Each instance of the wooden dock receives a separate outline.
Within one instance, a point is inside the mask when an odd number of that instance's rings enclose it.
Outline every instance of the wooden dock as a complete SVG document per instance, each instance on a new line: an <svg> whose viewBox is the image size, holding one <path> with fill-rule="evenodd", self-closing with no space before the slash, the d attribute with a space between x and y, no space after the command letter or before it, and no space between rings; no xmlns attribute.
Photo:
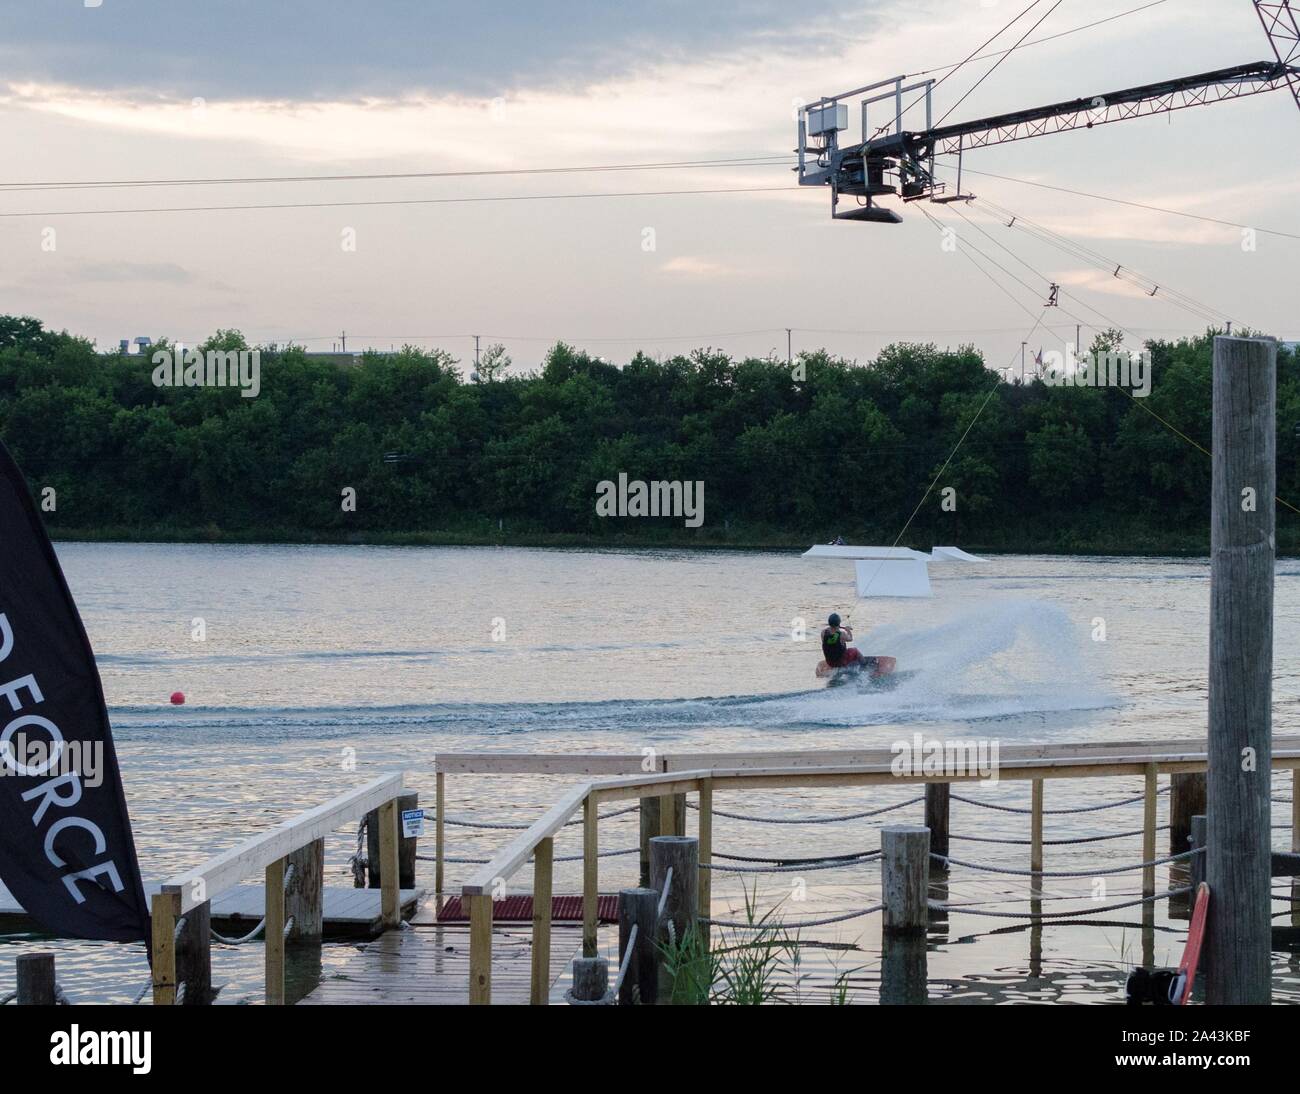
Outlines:
<svg viewBox="0 0 1300 1094"><path fill-rule="evenodd" d="M323 929L325 939L372 938L382 932L381 890L337 887L325 887L323 894ZM214 929L226 936L248 933L265 915L265 889L263 885L247 884L233 887L211 901L211 921ZM0 932L37 931L37 926L9 891L0 883ZM415 913L424 890L401 889L400 901L403 917L408 918ZM161 882L145 882L146 896L151 899L161 890Z"/></svg>
<svg viewBox="0 0 1300 1094"><path fill-rule="evenodd" d="M469 1001L470 927L459 924L410 925L387 933L359 948L349 961L300 1001L298 1005L353 1005L376 1004L417 1005L466 1005ZM532 927L522 924L517 927L497 926L493 932L491 971L493 1002L522 1005L529 1004L532 946ZM559 984L582 941L581 925L552 929L549 980L552 1003L562 1002L563 984Z"/></svg>

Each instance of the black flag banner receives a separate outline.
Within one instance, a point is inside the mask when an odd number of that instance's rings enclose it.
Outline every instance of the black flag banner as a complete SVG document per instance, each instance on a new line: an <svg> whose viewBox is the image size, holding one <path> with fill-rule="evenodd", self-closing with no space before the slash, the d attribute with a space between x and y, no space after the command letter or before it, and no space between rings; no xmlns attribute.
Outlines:
<svg viewBox="0 0 1300 1094"><path fill-rule="evenodd" d="M0 879L32 918L58 936L124 941L148 939L148 912L102 688L90 644L53 549L24 480L6 449L0 444Z"/></svg>

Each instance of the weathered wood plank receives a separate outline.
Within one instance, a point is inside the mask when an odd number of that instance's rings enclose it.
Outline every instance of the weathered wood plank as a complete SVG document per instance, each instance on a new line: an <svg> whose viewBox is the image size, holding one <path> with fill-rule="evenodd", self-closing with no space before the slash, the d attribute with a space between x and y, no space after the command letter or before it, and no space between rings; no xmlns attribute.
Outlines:
<svg viewBox="0 0 1300 1094"><path fill-rule="evenodd" d="M383 1004L388 1005L464 1005L468 1003L470 928L464 925L441 925L390 932L361 948L302 1000L299 1005ZM491 1002L520 1005L529 1003L533 952L527 927L508 929L496 928L492 933ZM565 972L581 944L580 927L555 927L552 931L552 947L546 981L548 995Z"/></svg>

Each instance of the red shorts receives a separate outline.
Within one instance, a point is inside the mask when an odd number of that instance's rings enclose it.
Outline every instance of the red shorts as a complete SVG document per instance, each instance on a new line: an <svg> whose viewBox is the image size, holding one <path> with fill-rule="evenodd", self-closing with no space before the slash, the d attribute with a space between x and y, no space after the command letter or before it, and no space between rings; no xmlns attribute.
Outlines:
<svg viewBox="0 0 1300 1094"><path fill-rule="evenodd" d="M859 650L855 647L847 647L842 661L840 667L858 663L862 661L862 656Z"/></svg>

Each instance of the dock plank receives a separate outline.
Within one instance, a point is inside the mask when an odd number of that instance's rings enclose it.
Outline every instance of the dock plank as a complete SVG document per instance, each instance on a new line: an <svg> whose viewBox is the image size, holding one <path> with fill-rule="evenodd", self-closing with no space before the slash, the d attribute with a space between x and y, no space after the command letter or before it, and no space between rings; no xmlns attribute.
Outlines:
<svg viewBox="0 0 1300 1094"><path fill-rule="evenodd" d="M298 1005L466 1005L468 1001L470 934L468 924L435 924L390 931L360 948L343 966L300 1001ZM531 929L498 927L493 931L492 978L492 1003L497 1004L528 1004L531 970ZM582 944L581 927L555 927L552 933L550 984L552 993Z"/></svg>

